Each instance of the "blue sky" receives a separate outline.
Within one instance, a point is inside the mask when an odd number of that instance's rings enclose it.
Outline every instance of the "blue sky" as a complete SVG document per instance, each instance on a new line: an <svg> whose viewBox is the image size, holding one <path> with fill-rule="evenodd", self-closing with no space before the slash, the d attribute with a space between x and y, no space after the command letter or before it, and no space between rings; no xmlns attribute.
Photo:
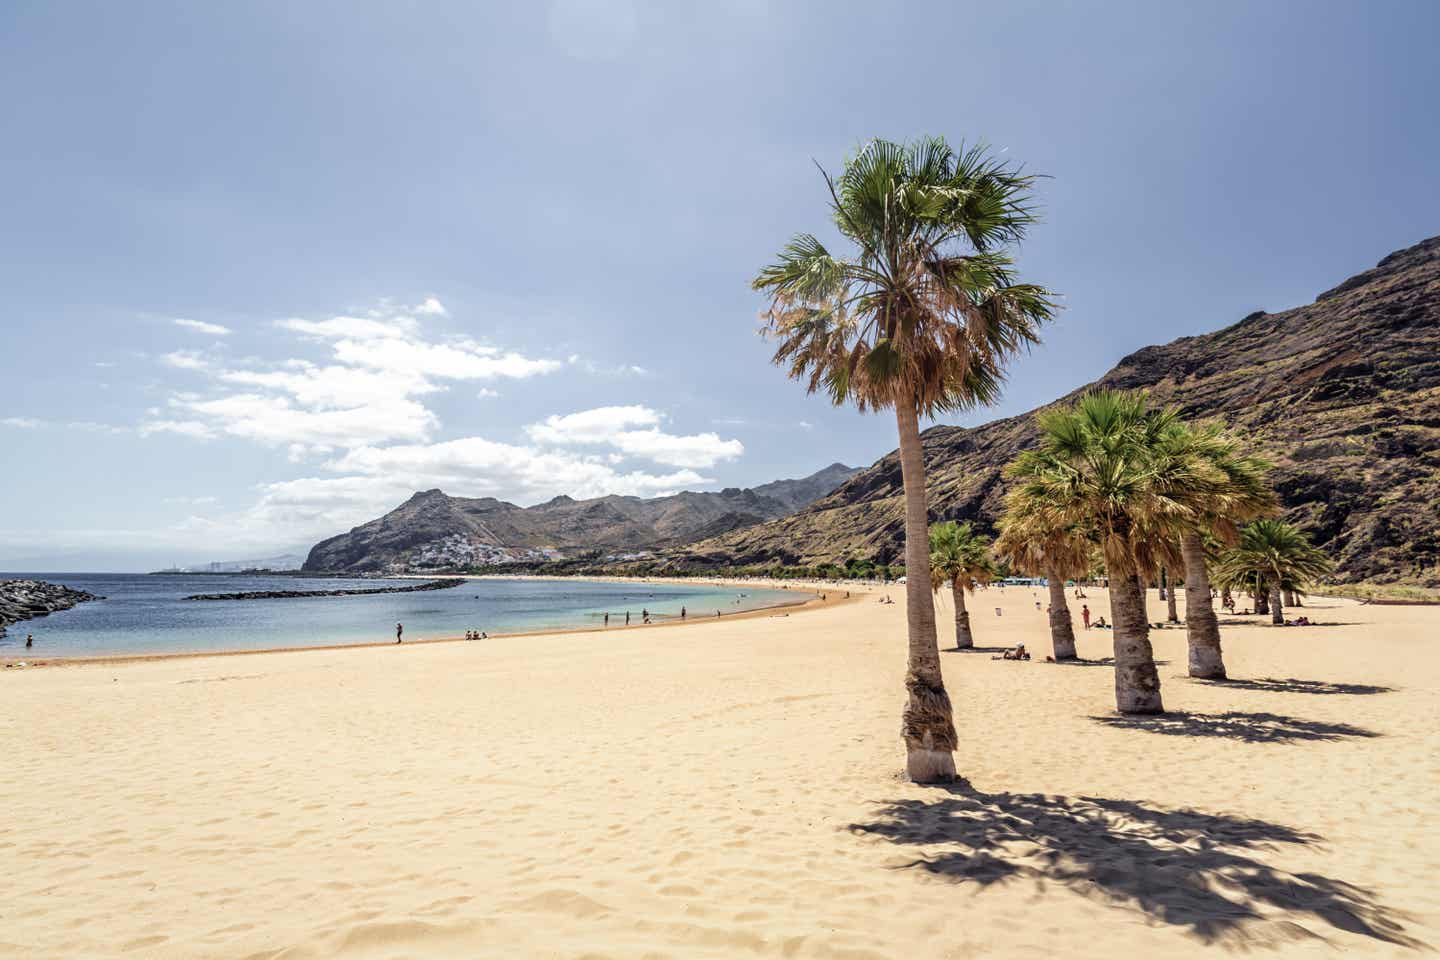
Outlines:
<svg viewBox="0 0 1440 960"><path fill-rule="evenodd" d="M11 0L0 7L0 310L4 348L0 353L0 570L123 569L268 555L341 531L430 486L530 503L554 496L747 485L810 472L835 460L866 465L894 447L892 420L828 407L770 366L748 280L793 232L824 228L824 190L811 159L833 168L866 137L984 139L1041 174L1044 218L1018 255L1023 274L1062 293L1066 308L1041 347L1015 364L1002 405L953 422L1021 412L1096 377L1131 350L1298 304L1394 250L1440 232L1439 5L1430 2L897 4L705 2L99 4Z"/></svg>

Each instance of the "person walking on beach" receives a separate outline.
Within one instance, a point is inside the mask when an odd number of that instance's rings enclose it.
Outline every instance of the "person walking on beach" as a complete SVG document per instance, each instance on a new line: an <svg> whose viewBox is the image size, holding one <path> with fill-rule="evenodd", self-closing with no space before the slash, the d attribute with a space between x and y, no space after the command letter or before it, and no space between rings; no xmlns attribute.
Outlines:
<svg viewBox="0 0 1440 960"><path fill-rule="evenodd" d="M33 648L33 634L27 634L25 646L27 648Z"/></svg>
<svg viewBox="0 0 1440 960"><path fill-rule="evenodd" d="M685 621L687 614L686 609L683 605L680 614L680 618Z"/></svg>
<svg viewBox="0 0 1440 960"><path fill-rule="evenodd" d="M625 625L630 625L631 621L631 614L627 609L625 616Z"/></svg>
<svg viewBox="0 0 1440 960"><path fill-rule="evenodd" d="M604 615L604 626L608 628L609 621L610 615L607 611Z"/></svg>
<svg viewBox="0 0 1440 960"><path fill-rule="evenodd" d="M396 628L396 643L398 644L402 642L403 625L397 621Z"/></svg>
<svg viewBox="0 0 1440 960"><path fill-rule="evenodd" d="M1082 619L1086 630L1090 629L1090 619L1091 615L1087 604L1082 604Z"/></svg>

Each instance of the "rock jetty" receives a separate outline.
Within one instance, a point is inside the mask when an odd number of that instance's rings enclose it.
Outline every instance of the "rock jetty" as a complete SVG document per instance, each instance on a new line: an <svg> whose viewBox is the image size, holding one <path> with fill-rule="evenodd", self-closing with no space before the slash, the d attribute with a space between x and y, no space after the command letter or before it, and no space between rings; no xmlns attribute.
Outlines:
<svg viewBox="0 0 1440 960"><path fill-rule="evenodd" d="M9 625L70 608L87 601L103 599L87 592L44 581L22 580L0 580L0 637L4 636Z"/></svg>
<svg viewBox="0 0 1440 960"><path fill-rule="evenodd" d="M429 581L422 584L377 588L360 588L310 591L254 591L190 595L184 599L213 601L220 600L242 600L331 597L378 594L387 594L417 592L447 589L460 585L463 581L457 577Z"/></svg>

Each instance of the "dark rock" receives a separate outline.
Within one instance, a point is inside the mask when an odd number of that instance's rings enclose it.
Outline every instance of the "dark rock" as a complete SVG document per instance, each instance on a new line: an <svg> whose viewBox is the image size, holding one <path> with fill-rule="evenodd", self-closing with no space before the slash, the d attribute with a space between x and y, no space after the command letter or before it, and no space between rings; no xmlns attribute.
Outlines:
<svg viewBox="0 0 1440 960"><path fill-rule="evenodd" d="M15 623L71 608L83 602L103 599L87 592L44 581L34 580L2 580L0 584L0 637L5 636L7 627Z"/></svg>
<svg viewBox="0 0 1440 960"><path fill-rule="evenodd" d="M427 582L422 584L377 588L356 588L315 591L253 591L191 595L183 598L187 600L203 600L207 601L228 600L280 599L291 598L334 597L376 594L392 594L429 591L453 588L465 581L457 578L447 578Z"/></svg>

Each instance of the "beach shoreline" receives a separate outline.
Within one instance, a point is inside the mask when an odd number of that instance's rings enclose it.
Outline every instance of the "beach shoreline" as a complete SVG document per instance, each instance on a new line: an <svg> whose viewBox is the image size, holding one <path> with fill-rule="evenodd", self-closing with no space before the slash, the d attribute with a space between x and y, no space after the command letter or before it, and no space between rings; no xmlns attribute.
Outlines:
<svg viewBox="0 0 1440 960"><path fill-rule="evenodd" d="M764 589L790 589L791 585L801 585L800 593L815 595L801 599L773 603L751 609L723 614L719 617L692 616L685 619L671 616L651 623L609 626L574 626L488 633L485 640L467 641L462 634L406 640L398 644L393 641L366 641L221 650L177 651L131 654L65 656L61 655L17 656L0 656L0 670L30 669L92 665L111 665L138 662L312 652L391 647L415 647L439 644L472 643L501 639L607 633L751 619L778 615L774 611L799 612L847 601L844 597L819 598L826 589L810 581L763 581L690 578L566 577L490 574L480 575L449 574L433 576L429 579L492 580L516 580L540 582L562 582L573 580L635 584L652 583L698 584L729 587L758 587ZM381 579L416 579L412 575L396 576ZM850 589L852 593L860 589L841 587L840 592Z"/></svg>

